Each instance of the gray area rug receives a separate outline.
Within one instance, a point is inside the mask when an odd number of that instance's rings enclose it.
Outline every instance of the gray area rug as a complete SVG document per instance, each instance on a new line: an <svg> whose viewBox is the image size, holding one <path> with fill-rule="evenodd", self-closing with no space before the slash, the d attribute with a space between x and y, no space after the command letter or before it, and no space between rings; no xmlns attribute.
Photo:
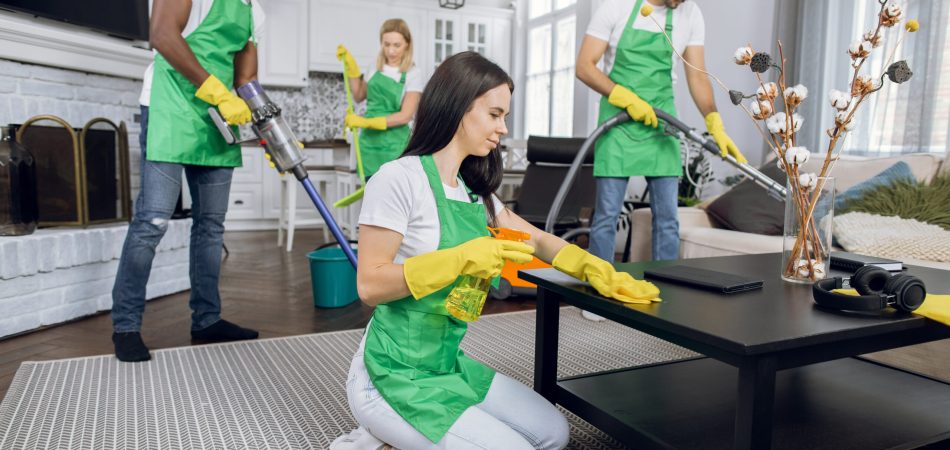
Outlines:
<svg viewBox="0 0 950 450"><path fill-rule="evenodd" d="M148 363L124 364L110 355L53 361L22 363L0 408L0 448L150 449L155 448L238 448L325 449L333 439L356 426L346 403L344 384L350 361L361 337L362 329L283 338L158 350ZM612 322L593 322L583 319L576 308L561 309L559 377L695 356L683 348ZM535 311L487 316L472 324L462 347L467 353L503 373L532 386L533 375ZM615 449L623 446L587 423L567 413L572 427L570 449Z"/></svg>

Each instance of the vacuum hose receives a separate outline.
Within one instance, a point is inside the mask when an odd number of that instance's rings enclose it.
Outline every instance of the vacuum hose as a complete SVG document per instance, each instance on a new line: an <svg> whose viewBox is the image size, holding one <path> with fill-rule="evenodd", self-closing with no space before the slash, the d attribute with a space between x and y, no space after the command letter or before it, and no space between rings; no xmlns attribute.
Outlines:
<svg viewBox="0 0 950 450"><path fill-rule="evenodd" d="M553 233L555 223L565 200L587 155L600 136L613 127L630 120L628 113L623 111L610 118L597 127L589 137L585 140L570 166L569 170L556 195L546 219L544 232ZM766 189L769 195L780 201L784 201L786 197L786 188L746 163L740 163L728 154L723 159L751 178L757 184ZM671 115L659 109L653 109L657 117L680 132L682 136L699 144L706 150L720 157L720 150L713 140L704 137L695 130Z"/></svg>

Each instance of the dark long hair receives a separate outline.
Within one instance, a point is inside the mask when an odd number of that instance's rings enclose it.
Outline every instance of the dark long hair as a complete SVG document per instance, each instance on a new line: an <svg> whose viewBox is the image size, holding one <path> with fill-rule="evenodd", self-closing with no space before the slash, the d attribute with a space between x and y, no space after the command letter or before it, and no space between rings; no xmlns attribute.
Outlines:
<svg viewBox="0 0 950 450"><path fill-rule="evenodd" d="M474 101L489 90L504 84L513 92L514 84L508 74L497 65L475 52L467 51L456 54L442 62L426 85L416 114L414 127L408 145L402 156L432 154L444 148L450 143L459 127L465 113L471 109ZM476 194L481 196L488 210L491 223L495 223L495 213L491 196L501 184L503 173L503 162L500 154L496 149L484 157L468 156L463 160L459 171L465 184Z"/></svg>

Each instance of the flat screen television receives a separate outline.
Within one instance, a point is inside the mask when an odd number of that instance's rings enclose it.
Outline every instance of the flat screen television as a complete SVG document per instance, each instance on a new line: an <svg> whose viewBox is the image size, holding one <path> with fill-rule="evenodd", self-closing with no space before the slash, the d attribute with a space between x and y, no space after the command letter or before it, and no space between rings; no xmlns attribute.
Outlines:
<svg viewBox="0 0 950 450"><path fill-rule="evenodd" d="M88 28L110 35L127 39L147 41L149 24L149 0L0 0L0 9L8 9L32 14L36 16L64 22Z"/></svg>

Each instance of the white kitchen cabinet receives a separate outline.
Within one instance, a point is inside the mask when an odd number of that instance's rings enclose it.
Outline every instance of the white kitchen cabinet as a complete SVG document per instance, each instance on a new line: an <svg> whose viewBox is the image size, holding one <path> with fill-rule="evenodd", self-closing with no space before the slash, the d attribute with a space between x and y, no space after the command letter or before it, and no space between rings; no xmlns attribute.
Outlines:
<svg viewBox="0 0 950 450"><path fill-rule="evenodd" d="M303 87L309 83L308 70L309 27L308 0L268 0L261 3L266 15L264 34L260 39L258 50L259 54L258 76L262 84L269 86Z"/></svg>
<svg viewBox="0 0 950 450"><path fill-rule="evenodd" d="M362 68L375 59L379 49L378 28L387 15L379 3L359 0L314 0L311 5L310 20L312 31L310 37L311 41L309 59L310 70L329 72L342 72L342 64L336 57L336 49L339 44L345 45Z"/></svg>
<svg viewBox="0 0 950 450"><path fill-rule="evenodd" d="M475 51L499 64L506 71L510 69L511 45L511 25L512 15L510 11L481 8L466 12L464 7L457 11L437 10L429 13L429 34L428 41L431 48L430 70L434 70L442 61L455 54L464 51Z"/></svg>
<svg viewBox="0 0 950 450"><path fill-rule="evenodd" d="M228 211L225 225L228 230L276 230L281 207L281 177L290 180L289 186L297 191L295 207L299 228L316 225L322 225L319 214L302 185L289 173L282 176L264 160L264 148L257 146L242 146L243 166L234 169L231 186ZM337 179L340 175L336 167L345 164L349 147L329 146L324 148L306 148L301 151L306 158L305 164L309 169L311 181L335 217L340 217L344 212L333 209L332 204L341 196L337 194Z"/></svg>

